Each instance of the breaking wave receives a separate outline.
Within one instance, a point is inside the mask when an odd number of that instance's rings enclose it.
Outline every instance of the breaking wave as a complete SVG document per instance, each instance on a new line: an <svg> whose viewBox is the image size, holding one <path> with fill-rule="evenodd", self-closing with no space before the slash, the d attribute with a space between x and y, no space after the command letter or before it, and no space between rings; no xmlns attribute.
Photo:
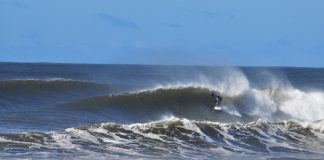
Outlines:
<svg viewBox="0 0 324 160"><path fill-rule="evenodd" d="M106 96L99 96L79 101L58 106L59 108L66 109L71 109L75 111L82 111L95 112L100 114L104 114L112 119L117 119L117 122L124 122L128 123L141 122L146 122L154 120L158 120L167 115L171 115L183 118L186 118L194 120L202 120L229 121L239 120L240 117L213 111L212 109L214 104L213 100L210 94L210 90L202 88L178 88L176 89L161 89L132 93L121 94Z"/></svg>
<svg viewBox="0 0 324 160"><path fill-rule="evenodd" d="M261 120L245 124L237 123L225 123L202 121L194 121L172 117L164 120L148 123L124 125L109 123L66 129L62 131L43 133L9 134L0 134L0 151L24 153L20 155L16 154L15 156L24 156L33 155L33 158L56 158L60 156L69 157L72 159L97 157L95 158L123 158L131 156L134 158L151 158L158 157L166 159L179 158L189 158L210 159L216 156L227 157L230 155L231 159L253 158L261 156L268 159L281 158L285 159L301 156L301 159L314 159L323 158L324 142L321 138L323 135L322 125L319 129L318 123L324 122L310 123L306 123L294 121L285 121L277 123L273 123ZM41 151L48 153L45 155L41 154Z"/></svg>
<svg viewBox="0 0 324 160"><path fill-rule="evenodd" d="M313 121L323 119L324 115L324 94L321 92L307 92L292 88L276 88L260 89L250 88L238 94L227 93L226 91L221 92L211 88L204 88L184 87L178 86L173 88L171 87L157 88L150 90L105 96L99 96L86 99L71 103L60 105L61 108L66 108L85 111L106 113L110 116L120 117L129 120L129 122L144 122L140 120L158 120L164 115L172 115L183 118L187 118L193 120L207 120L227 122L240 121L252 121L260 118L266 120L277 121L293 119L308 121ZM220 112L213 111L214 101L210 94L216 92L223 96L223 110Z"/></svg>
<svg viewBox="0 0 324 160"><path fill-rule="evenodd" d="M243 72L234 69L225 71L212 76L199 75L195 78L166 81L155 81L111 91L115 86L93 82L65 79L39 79L5 80L0 81L0 94L4 93L0 98L1 106L5 106L13 111L11 106L22 103L21 114L8 112L8 119L17 123L17 117L28 115L37 125L41 119L52 123L41 123L42 127L59 123L57 129L65 129L60 131L42 132L6 132L0 132L0 153L2 158L10 158L57 159L62 156L67 159L93 158L97 159L142 158L152 159L158 157L162 159L211 159L218 157L225 159L240 159L244 158L259 159L287 159L299 157L303 159L324 159L324 140L324 91L308 88L301 89L290 84L288 80L271 75L263 78L263 81L253 82L245 76ZM222 111L214 111L214 100L211 94L215 92L223 97ZM31 110L31 105L25 105L29 100L38 106L42 106L42 102L54 102L39 109ZM21 122L25 127L28 119L26 119Z"/></svg>

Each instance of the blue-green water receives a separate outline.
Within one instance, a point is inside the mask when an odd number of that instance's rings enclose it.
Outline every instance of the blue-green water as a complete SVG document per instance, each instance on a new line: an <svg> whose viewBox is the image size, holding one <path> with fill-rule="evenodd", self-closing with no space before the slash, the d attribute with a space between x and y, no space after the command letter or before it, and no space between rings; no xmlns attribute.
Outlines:
<svg viewBox="0 0 324 160"><path fill-rule="evenodd" d="M153 159L262 159L324 159L324 154L324 87L324 69L316 68L274 68L179 66L119 65L42 64L0 63L0 158L5 159L82 159ZM213 110L214 100L210 94L215 92L223 97L222 111Z"/></svg>

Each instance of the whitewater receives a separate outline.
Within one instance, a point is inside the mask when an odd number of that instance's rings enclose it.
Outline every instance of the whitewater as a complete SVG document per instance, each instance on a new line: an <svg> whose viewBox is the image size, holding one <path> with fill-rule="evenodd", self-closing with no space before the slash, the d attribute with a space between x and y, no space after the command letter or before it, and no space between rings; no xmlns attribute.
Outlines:
<svg viewBox="0 0 324 160"><path fill-rule="evenodd" d="M0 159L7 159L159 159L324 159L324 69L316 68L279 68L227 67L179 66L121 65L96 65L0 63ZM213 110L214 103L211 93L216 93L223 96L222 111Z"/></svg>

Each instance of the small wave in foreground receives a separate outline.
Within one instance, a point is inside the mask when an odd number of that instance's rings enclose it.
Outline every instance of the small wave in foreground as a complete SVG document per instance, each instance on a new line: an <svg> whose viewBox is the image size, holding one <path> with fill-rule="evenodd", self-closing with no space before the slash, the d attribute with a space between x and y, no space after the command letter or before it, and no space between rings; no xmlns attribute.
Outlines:
<svg viewBox="0 0 324 160"><path fill-rule="evenodd" d="M2 157L19 158L27 157L38 158L57 158L63 155L72 159L87 158L96 155L96 159L113 158L125 158L130 156L136 158L153 158L157 156L164 159L174 158L193 159L221 157L225 159L237 159L259 157L261 156L267 159L298 157L298 155L303 159L319 159L323 158L324 142L320 137L324 136L322 128L319 124L324 122L306 123L291 121L287 121L276 123L272 123L260 120L255 122L245 124L235 123L222 123L203 121L191 121L186 119L170 118L168 119L149 123L124 125L111 123L106 123L76 128L71 128L60 131L45 133L5 134L0 134L0 152L6 152Z"/></svg>

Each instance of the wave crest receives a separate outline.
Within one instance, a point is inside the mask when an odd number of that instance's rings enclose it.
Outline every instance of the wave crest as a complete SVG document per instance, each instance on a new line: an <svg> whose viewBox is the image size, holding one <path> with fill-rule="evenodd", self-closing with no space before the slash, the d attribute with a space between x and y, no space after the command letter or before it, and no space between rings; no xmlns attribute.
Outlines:
<svg viewBox="0 0 324 160"><path fill-rule="evenodd" d="M153 89L114 95L94 97L71 103L60 106L64 108L94 112L106 110L110 116L129 118L132 123L131 119L142 122L139 118L146 117L146 120L158 120L162 115L169 114L179 117L195 120L207 120L227 122L232 121L252 121L259 118L278 121L282 120L295 119L313 121L324 118L324 93L320 92L307 92L292 88L267 88L263 89L251 88L235 96L227 96L230 95L212 88L196 87L190 87L174 86L176 87L156 88ZM216 92L223 96L223 110L220 112L213 111L214 101L210 93Z"/></svg>
<svg viewBox="0 0 324 160"><path fill-rule="evenodd" d="M299 122L290 121L286 122L274 123L263 121L259 121L246 124L234 123L225 123L201 121L192 121L185 119L172 118L167 120L152 122L150 123L125 125L110 123L106 123L76 128L70 128L63 131L46 133L10 134L0 134L0 150L6 149L7 151L16 150L30 152L41 150L52 154L60 151L64 154L79 155L75 153L81 154L88 153L95 150L97 154L105 154L101 156L113 157L118 155L129 156L136 156L148 158L162 155L166 158L171 158L178 157L189 158L193 155L200 155L205 158L230 154L232 158L252 157L256 154L261 154L268 158L274 155L281 157L301 155L316 156L323 156L323 141L318 137L323 135L310 127L305 127Z"/></svg>

